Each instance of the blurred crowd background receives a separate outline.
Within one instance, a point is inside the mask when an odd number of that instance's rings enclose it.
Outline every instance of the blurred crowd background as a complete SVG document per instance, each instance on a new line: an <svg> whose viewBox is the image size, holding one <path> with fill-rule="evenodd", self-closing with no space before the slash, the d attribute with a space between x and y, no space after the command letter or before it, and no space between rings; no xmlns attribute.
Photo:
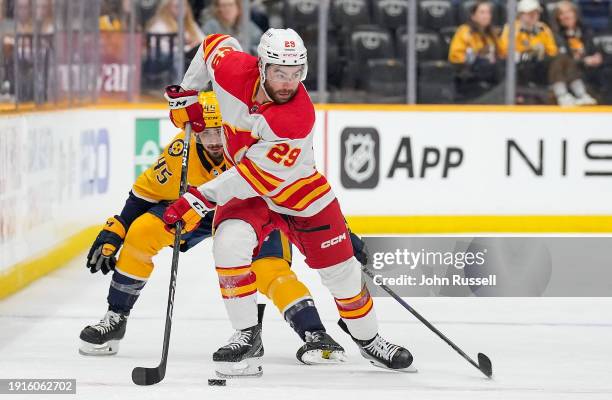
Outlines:
<svg viewBox="0 0 612 400"><path fill-rule="evenodd" d="M0 0L0 109L38 108L106 102L139 102L160 101L165 85L178 83L201 41L208 34L220 32L236 35L245 50L255 55L261 33L271 27L291 27L301 34L308 49L309 73L305 83L315 101L333 103L482 104L557 104L561 106L612 104L612 5L610 0L541 1L535 0L210 0Z"/></svg>

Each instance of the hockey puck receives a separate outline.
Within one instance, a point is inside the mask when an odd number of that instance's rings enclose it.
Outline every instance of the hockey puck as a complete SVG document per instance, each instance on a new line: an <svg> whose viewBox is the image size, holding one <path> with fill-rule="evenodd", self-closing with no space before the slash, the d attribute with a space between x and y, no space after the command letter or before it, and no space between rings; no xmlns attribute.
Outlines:
<svg viewBox="0 0 612 400"><path fill-rule="evenodd" d="M211 386L226 386L226 380L224 379L208 379L208 385Z"/></svg>

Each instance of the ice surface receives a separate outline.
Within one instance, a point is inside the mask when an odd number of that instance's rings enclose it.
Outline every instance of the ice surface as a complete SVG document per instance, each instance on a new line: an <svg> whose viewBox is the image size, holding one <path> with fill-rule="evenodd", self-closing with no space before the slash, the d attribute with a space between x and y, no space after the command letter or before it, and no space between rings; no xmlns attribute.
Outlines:
<svg viewBox="0 0 612 400"><path fill-rule="evenodd" d="M160 357L167 297L171 252L167 249L156 258L156 269L130 317L127 334L116 357L86 357L78 355L79 333L84 326L101 318L106 310L106 297L110 276L92 275L84 266L84 257L36 282L22 291L0 303L0 378L76 378L78 399L267 399L419 399L612 399L612 298L419 298L406 300L474 358L482 351L492 359L494 380L487 379L391 299L376 299L376 306L382 332L388 339L408 346L414 355L419 374L394 373L374 368L362 359L353 343L336 325L337 314L333 302L315 272L306 268L300 255L295 255L294 268L313 294L328 330L347 350L350 361L340 366L306 366L298 363L294 355L301 342L272 305L268 307L264 324L264 377L257 379L228 381L227 387L207 387L207 379L214 377L211 355L232 333L220 296L208 241L180 257L173 329L166 379L153 387L138 387L131 382L131 371L134 366L156 366ZM38 396L18 395L19 400Z"/></svg>

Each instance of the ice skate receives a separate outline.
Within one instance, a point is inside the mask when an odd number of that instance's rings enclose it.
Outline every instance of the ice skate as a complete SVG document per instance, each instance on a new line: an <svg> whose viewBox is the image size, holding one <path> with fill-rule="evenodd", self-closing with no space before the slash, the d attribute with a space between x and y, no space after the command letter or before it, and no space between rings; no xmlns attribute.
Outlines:
<svg viewBox="0 0 612 400"><path fill-rule="evenodd" d="M378 334L374 338L368 341L355 340L360 349L361 354L365 358L373 365L382 368L404 372L417 372L416 368L412 367L413 358L410 352L406 349L400 346L391 343L387 341Z"/></svg>
<svg viewBox="0 0 612 400"><path fill-rule="evenodd" d="M104 355L113 355L118 352L120 340L124 337L127 323L127 316L112 311L108 311L100 322L94 325L90 325L84 328L80 333L81 345L78 352L83 355L103 356Z"/></svg>
<svg viewBox="0 0 612 400"><path fill-rule="evenodd" d="M305 334L305 344L297 351L296 356L299 361L307 365L324 364L335 364L345 362L347 358L343 347L336 342L330 335L323 331L307 332Z"/></svg>
<svg viewBox="0 0 612 400"><path fill-rule="evenodd" d="M236 331L229 340L228 344L218 349L213 355L213 360L216 366L216 375L221 378L225 379L251 377L260 377L263 373L261 358L264 354L263 344L261 338L261 333L262 325L258 324L254 326L246 329Z"/></svg>

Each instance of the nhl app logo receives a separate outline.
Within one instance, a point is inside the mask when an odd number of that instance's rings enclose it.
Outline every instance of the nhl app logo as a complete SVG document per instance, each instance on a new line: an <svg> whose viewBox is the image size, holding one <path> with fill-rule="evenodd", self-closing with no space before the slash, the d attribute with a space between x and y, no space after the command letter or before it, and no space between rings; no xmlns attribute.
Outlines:
<svg viewBox="0 0 612 400"><path fill-rule="evenodd" d="M379 179L379 154L380 143L379 134L375 128L366 128L346 127L341 134L341 183L346 188L369 189L374 188L378 185Z"/></svg>

